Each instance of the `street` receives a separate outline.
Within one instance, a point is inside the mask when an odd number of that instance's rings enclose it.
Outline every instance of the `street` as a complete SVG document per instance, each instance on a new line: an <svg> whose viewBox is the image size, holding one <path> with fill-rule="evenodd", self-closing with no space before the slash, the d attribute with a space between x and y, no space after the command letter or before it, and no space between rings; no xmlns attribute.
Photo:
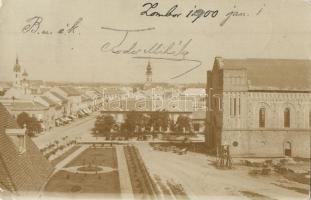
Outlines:
<svg viewBox="0 0 311 200"><path fill-rule="evenodd" d="M63 126L59 127L55 127L53 130L45 132L45 133L33 138L32 139L39 148L41 148L56 140L60 140L62 138L66 136L68 136L68 140L74 139L77 137L82 137L90 134L91 133L91 129L93 128L96 117L98 114L98 112L94 112L89 116L82 119L77 119L73 122L70 124Z"/></svg>
<svg viewBox="0 0 311 200"><path fill-rule="evenodd" d="M225 199L230 197L230 199L249 199L247 195L251 195L250 199L256 199L256 197L261 197L260 199L268 200L289 198L290 199L306 199L307 195L296 191L284 188L284 187L293 188L302 188L308 191L308 185L292 182L278 175L252 177L247 174L249 169L236 165L232 170L223 170L217 169L210 163L214 158L202 154L189 152L184 155L180 155L169 152L163 152L154 150L146 143L141 143L139 144L135 144L138 148L147 167L150 174L154 177L156 176L161 178L162 183L174 182L183 186L188 196L192 199L204 199L204 197L209 196L209 199Z"/></svg>

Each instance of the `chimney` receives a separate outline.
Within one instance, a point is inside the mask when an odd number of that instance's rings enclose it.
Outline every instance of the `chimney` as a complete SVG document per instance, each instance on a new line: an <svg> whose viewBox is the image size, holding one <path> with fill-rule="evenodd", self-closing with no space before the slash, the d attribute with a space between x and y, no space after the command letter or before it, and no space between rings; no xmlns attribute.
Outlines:
<svg viewBox="0 0 311 200"><path fill-rule="evenodd" d="M6 135L8 135L11 139L17 148L19 153L19 154L23 154L26 150L26 126L25 124L23 129L6 129L5 131Z"/></svg>

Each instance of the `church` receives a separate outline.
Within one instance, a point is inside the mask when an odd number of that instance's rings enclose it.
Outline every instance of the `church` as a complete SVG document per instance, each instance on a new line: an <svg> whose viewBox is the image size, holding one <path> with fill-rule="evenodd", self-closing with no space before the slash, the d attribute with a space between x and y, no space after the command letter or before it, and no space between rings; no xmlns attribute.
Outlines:
<svg viewBox="0 0 311 200"><path fill-rule="evenodd" d="M215 149L222 145L230 145L231 156L264 157L281 157L285 156L310 158L311 114L311 60L279 59L227 59L220 57L215 57L213 69L207 72L207 86L206 90L208 95L207 108L207 132L206 141L210 149Z"/></svg>
<svg viewBox="0 0 311 200"><path fill-rule="evenodd" d="M147 65L145 74L146 80L143 87L144 87L145 90L150 88L152 85L152 68L150 62L148 62L148 65Z"/></svg>
<svg viewBox="0 0 311 200"><path fill-rule="evenodd" d="M4 98L13 99L27 99L32 100L31 91L29 88L28 74L25 68L23 72L22 73L22 68L19 62L19 60L17 56L15 64L13 68L13 87L7 90L4 96Z"/></svg>

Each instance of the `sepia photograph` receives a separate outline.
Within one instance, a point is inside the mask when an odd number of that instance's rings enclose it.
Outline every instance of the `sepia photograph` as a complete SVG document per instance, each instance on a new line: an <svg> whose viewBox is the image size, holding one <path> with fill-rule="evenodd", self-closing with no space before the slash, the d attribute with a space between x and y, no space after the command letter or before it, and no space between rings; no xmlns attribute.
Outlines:
<svg viewBox="0 0 311 200"><path fill-rule="evenodd" d="M135 0L131 1L111 0L0 0L0 200L91 200L95 199L120 200L304 200L310 199L311 84L311 0Z"/></svg>

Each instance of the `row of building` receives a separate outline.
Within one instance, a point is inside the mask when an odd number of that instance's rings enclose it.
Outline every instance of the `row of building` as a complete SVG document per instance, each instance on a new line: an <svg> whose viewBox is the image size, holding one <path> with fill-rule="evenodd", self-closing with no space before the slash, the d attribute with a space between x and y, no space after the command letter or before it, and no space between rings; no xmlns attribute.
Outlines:
<svg viewBox="0 0 311 200"><path fill-rule="evenodd" d="M95 88L90 88L66 86L58 86L50 87L46 86L42 83L38 83L30 80L28 80L28 75L25 70L22 72L18 59L17 58L13 70L13 85L5 90L4 94L0 98L0 102L4 105L14 118L17 118L19 114L26 112L30 117L34 117L40 121L43 130L50 130L57 126L68 123L75 118L84 116L100 108L103 102L103 94L101 89Z"/></svg>

